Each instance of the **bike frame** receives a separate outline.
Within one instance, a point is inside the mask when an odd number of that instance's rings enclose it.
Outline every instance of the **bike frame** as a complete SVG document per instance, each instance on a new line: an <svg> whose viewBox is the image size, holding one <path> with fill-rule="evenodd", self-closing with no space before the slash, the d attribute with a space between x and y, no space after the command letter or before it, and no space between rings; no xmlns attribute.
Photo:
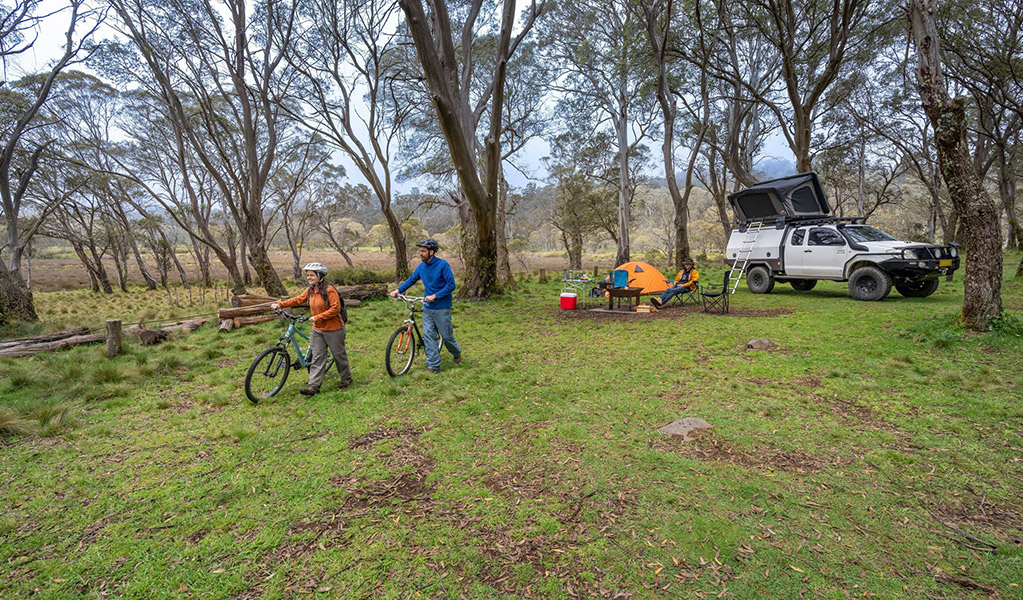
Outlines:
<svg viewBox="0 0 1023 600"><path fill-rule="evenodd" d="M404 326L411 325L414 330L419 349L425 349L425 340L419 328L415 316L417 304L423 304L423 298L407 296L400 294L395 298L402 301L408 306L409 314L402 324Z"/></svg>
<svg viewBox="0 0 1023 600"><path fill-rule="evenodd" d="M311 362L311 343L304 352L296 338L299 337L310 343L310 337L296 327L297 320L290 320L289 325L284 335L279 338L278 345L286 349L290 346L294 351L300 368L307 368Z"/></svg>

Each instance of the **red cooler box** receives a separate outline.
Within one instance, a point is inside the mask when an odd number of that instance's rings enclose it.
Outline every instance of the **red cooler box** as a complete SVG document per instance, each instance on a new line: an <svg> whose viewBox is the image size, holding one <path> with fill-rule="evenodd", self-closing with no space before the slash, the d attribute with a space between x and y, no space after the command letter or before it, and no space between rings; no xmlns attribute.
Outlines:
<svg viewBox="0 0 1023 600"><path fill-rule="evenodd" d="M560 308L568 310L575 310L577 307L577 294L573 292L562 292L560 296Z"/></svg>

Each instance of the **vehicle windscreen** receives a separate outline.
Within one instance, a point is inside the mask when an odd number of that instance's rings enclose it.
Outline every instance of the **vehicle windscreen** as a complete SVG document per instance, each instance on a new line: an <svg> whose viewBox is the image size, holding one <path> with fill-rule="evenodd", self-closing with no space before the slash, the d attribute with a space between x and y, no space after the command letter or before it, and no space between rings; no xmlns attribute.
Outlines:
<svg viewBox="0 0 1023 600"><path fill-rule="evenodd" d="M845 232L856 242L869 242L892 241L896 239L884 232L872 227L863 225L855 225L853 226L847 226L841 229Z"/></svg>

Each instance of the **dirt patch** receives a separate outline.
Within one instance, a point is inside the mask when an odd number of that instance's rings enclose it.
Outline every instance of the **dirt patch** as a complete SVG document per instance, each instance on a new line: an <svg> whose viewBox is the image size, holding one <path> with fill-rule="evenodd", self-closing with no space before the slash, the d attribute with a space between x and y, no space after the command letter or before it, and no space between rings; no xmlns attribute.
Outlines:
<svg viewBox="0 0 1023 600"><path fill-rule="evenodd" d="M965 503L957 505L939 503L931 510L947 524L956 525L968 524L981 527L993 532L999 537L1017 545L1023 546L1023 507L1017 506L999 506L988 502L985 497L969 505Z"/></svg>
<svg viewBox="0 0 1023 600"><path fill-rule="evenodd" d="M729 441L718 437L712 429L692 433L692 441L683 443L681 440L670 438L658 440L654 444L665 450L675 452L694 460L720 462L756 469L803 473L815 473L830 465L848 464L848 460L839 458L829 459L815 456L799 450L783 451L765 445L749 450L735 448Z"/></svg>
<svg viewBox="0 0 1023 600"><path fill-rule="evenodd" d="M895 435L902 435L906 432L881 418L869 407L835 397L829 398L814 393L813 398L817 405L828 410L845 426L856 429L861 429L866 426L874 430L889 432Z"/></svg>

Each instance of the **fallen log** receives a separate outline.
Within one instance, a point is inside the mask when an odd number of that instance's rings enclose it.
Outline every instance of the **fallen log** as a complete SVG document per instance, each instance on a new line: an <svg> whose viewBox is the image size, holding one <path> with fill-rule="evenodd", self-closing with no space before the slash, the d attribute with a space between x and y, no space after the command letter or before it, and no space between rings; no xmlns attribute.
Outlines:
<svg viewBox="0 0 1023 600"><path fill-rule="evenodd" d="M232 307L242 307L268 303L277 301L280 299L278 298L270 296L251 294L240 294L232 297L231 300Z"/></svg>
<svg viewBox="0 0 1023 600"><path fill-rule="evenodd" d="M343 298L345 306L349 308L359 307L362 304L360 300L347 298Z"/></svg>
<svg viewBox="0 0 1023 600"><path fill-rule="evenodd" d="M15 346L53 341L79 335L84 335L89 333L89 327L82 326L63 330L56 331L38 336L34 336L8 339L0 342L0 349Z"/></svg>
<svg viewBox="0 0 1023 600"><path fill-rule="evenodd" d="M104 332L99 334L79 335L46 342L13 346L8 348L0 349L0 356L13 357L20 357L29 356L43 352L68 348L83 344L102 342L107 338Z"/></svg>
<svg viewBox="0 0 1023 600"><path fill-rule="evenodd" d="M217 318L221 320L247 316L263 314L270 311L271 303L263 303L261 304L239 307L225 308L219 309L217 313ZM274 302L278 301L275 298Z"/></svg>
<svg viewBox="0 0 1023 600"><path fill-rule="evenodd" d="M340 296L346 299L362 300L367 298L382 297L386 296L388 292L388 285L382 283L376 284L364 284L352 286L335 286Z"/></svg>
<svg viewBox="0 0 1023 600"><path fill-rule="evenodd" d="M278 318L277 314L271 314L269 315L247 316L234 318L232 321L234 327L238 328L247 325L256 324L270 321Z"/></svg>
<svg viewBox="0 0 1023 600"><path fill-rule="evenodd" d="M233 327L233 319L221 319L219 327L219 332L229 332Z"/></svg>
<svg viewBox="0 0 1023 600"><path fill-rule="evenodd" d="M170 334L166 330L159 329L155 330L145 330L140 332L139 335L141 344L145 346L152 346L163 342L167 340Z"/></svg>

